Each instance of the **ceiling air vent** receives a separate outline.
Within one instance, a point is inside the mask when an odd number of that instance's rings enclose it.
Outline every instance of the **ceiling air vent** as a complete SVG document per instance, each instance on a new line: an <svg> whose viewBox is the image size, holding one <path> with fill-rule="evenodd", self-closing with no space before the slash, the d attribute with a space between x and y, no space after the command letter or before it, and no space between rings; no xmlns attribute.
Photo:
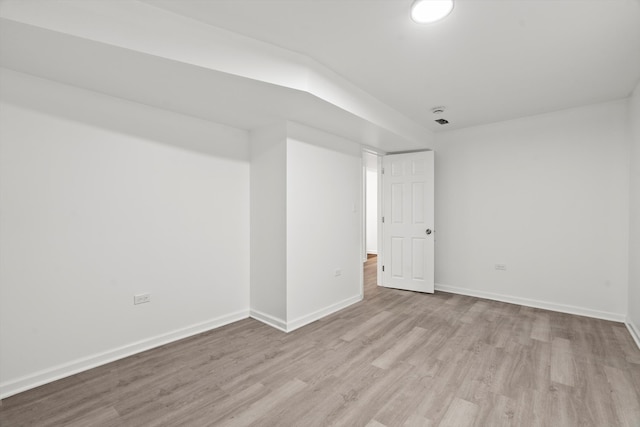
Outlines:
<svg viewBox="0 0 640 427"><path fill-rule="evenodd" d="M440 106L436 107L433 107L431 110L434 115L438 116L443 114L445 110L445 106ZM449 121L443 118L439 118L434 120L441 125L444 125L449 123Z"/></svg>

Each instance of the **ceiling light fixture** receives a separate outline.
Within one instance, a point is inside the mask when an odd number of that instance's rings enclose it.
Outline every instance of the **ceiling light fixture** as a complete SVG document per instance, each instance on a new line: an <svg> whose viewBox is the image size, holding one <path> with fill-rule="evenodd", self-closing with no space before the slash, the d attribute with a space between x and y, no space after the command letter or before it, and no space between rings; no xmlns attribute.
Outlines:
<svg viewBox="0 0 640 427"><path fill-rule="evenodd" d="M442 19L451 13L453 6L453 0L415 0L411 8L411 16L414 21L418 23L432 23Z"/></svg>

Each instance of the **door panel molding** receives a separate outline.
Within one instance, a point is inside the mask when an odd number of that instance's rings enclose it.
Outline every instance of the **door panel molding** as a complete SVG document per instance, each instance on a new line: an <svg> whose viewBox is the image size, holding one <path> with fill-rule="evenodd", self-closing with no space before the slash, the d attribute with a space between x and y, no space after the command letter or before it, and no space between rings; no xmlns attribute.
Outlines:
<svg viewBox="0 0 640 427"><path fill-rule="evenodd" d="M381 197L382 201L381 236L379 243L381 250L380 264L384 267L381 271L381 285L388 287L430 293L434 293L434 263L435 259L434 216L434 151L422 151L418 152L385 155L382 159L382 186Z"/></svg>

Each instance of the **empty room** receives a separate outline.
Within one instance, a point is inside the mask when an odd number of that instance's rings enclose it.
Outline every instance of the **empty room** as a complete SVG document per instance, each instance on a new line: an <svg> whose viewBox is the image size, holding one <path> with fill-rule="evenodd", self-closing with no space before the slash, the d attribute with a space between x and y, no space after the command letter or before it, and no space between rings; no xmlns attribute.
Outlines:
<svg viewBox="0 0 640 427"><path fill-rule="evenodd" d="M19 426L549 426L640 427L640 0L0 0L0 427Z"/></svg>

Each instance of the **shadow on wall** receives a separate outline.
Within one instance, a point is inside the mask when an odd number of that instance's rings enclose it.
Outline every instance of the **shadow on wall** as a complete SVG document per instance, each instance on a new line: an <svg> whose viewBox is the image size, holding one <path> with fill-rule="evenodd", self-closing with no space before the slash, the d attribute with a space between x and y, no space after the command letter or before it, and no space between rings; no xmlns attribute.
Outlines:
<svg viewBox="0 0 640 427"><path fill-rule="evenodd" d="M0 70L1 101L19 107L70 120L88 125L142 138L151 142L161 143L181 149L221 158L240 161L247 161L249 157L248 135L247 131L137 103L5 69Z"/></svg>

